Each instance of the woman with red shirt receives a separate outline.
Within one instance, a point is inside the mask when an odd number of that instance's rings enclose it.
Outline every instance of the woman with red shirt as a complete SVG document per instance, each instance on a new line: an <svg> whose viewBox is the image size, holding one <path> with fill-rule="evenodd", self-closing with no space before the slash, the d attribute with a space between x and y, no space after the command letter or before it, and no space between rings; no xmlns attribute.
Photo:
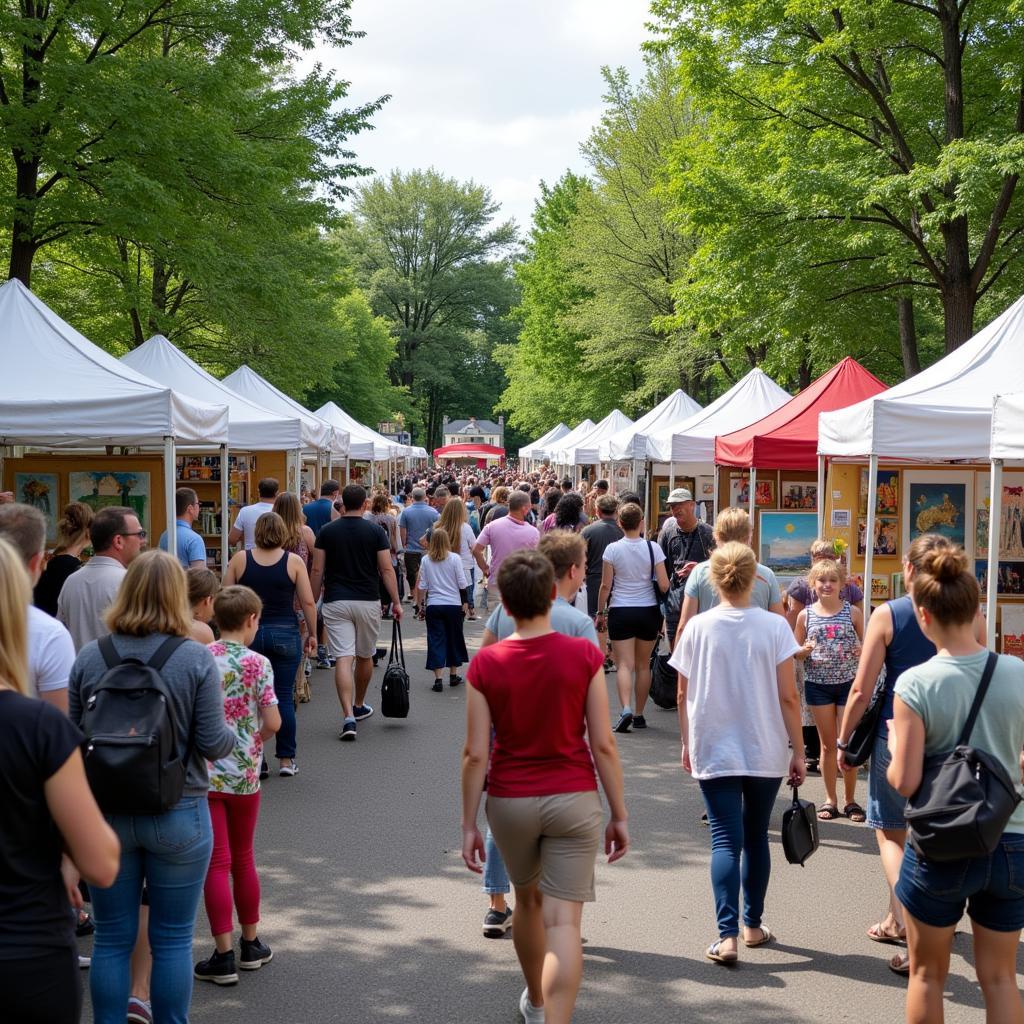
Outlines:
<svg viewBox="0 0 1024 1024"><path fill-rule="evenodd" d="M594 865L600 841L603 814L595 776L595 764L612 813L604 835L609 864L624 856L629 845L621 766L611 728L602 654L590 641L553 632L549 616L556 585L550 561L532 549L509 554L499 570L498 584L505 610L515 619L516 632L506 640L478 652L467 670L467 738L463 756L463 858L470 870L481 873L485 843L476 823L485 780L487 785L486 815L516 891L513 938L526 983L518 1008L526 1023L570 1024L582 972L581 920L583 903L594 900Z"/></svg>

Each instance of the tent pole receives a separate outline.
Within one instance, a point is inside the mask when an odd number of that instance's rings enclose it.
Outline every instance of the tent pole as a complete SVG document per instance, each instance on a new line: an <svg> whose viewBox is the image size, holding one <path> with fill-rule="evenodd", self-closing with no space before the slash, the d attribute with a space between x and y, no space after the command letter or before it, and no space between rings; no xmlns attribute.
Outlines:
<svg viewBox="0 0 1024 1024"><path fill-rule="evenodd" d="M878 462L877 453L870 456L869 469L866 528L864 541L865 551L864 574L864 619L865 627L871 613L871 572L873 565L874 531L876 519Z"/></svg>
<svg viewBox="0 0 1024 1024"><path fill-rule="evenodd" d="M369 473L369 481L371 488L375 482L375 472L376 464L373 458L371 457Z"/></svg>
<svg viewBox="0 0 1024 1024"><path fill-rule="evenodd" d="M987 574L986 603L987 607L986 638L987 646L994 651L996 642L998 581L998 566L1002 496L1003 459L992 458L991 463Z"/></svg>
<svg viewBox="0 0 1024 1024"><path fill-rule="evenodd" d="M221 520L220 528L221 572L225 572L229 558L229 548L228 539L230 528L229 469L228 445L223 443L220 447L220 480Z"/></svg>
<svg viewBox="0 0 1024 1024"><path fill-rule="evenodd" d="M176 515L176 469L175 438L168 434L164 439L165 514L167 527L168 545L168 552L173 556L177 556Z"/></svg>
<svg viewBox="0 0 1024 1024"><path fill-rule="evenodd" d="M294 494L301 499L302 454L301 449L294 449L292 452L292 460L294 468Z"/></svg>
<svg viewBox="0 0 1024 1024"><path fill-rule="evenodd" d="M333 478L333 450L328 449L327 453L326 464L327 479Z"/></svg>
<svg viewBox="0 0 1024 1024"><path fill-rule="evenodd" d="M757 480L757 472L756 467L751 466L748 477L749 497L749 515L752 528L755 520L756 497L755 493Z"/></svg>
<svg viewBox="0 0 1024 1024"><path fill-rule="evenodd" d="M824 537L824 518L826 477L825 456L819 452L817 459L817 518L818 522L817 535L820 538Z"/></svg>
<svg viewBox="0 0 1024 1024"><path fill-rule="evenodd" d="M675 473L674 462L669 462L669 494L675 489Z"/></svg>
<svg viewBox="0 0 1024 1024"><path fill-rule="evenodd" d="M344 475L344 479L342 482L343 487L347 485L350 481L350 459L347 455L345 459Z"/></svg>

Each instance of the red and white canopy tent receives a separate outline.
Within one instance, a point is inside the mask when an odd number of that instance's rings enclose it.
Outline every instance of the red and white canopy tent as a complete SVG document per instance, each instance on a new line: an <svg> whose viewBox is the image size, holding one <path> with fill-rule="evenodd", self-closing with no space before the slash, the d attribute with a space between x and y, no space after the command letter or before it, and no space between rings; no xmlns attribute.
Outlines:
<svg viewBox="0 0 1024 1024"><path fill-rule="evenodd" d="M479 468L485 468L488 462L495 462L504 463L505 455L505 448L481 443L457 443L443 446L433 450L434 460L449 461L475 461Z"/></svg>

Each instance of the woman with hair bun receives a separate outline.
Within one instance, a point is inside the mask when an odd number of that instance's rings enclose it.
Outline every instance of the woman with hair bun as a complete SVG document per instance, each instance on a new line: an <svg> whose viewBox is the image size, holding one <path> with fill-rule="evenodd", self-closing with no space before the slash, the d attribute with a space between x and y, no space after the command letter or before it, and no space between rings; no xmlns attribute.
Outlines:
<svg viewBox="0 0 1024 1024"><path fill-rule="evenodd" d="M765 945L774 936L761 922L770 872L768 823L783 777L797 787L806 778L799 705L794 679L794 656L800 650L784 618L750 603L758 565L748 545L732 541L714 549L710 559L712 582L719 594L719 604L689 621L669 661L679 674L678 702L683 768L698 781L707 810L712 842L711 875L720 937L705 950L708 960L735 965L740 931L739 898L742 881L744 903L742 929L747 948Z"/></svg>
<svg viewBox="0 0 1024 1024"><path fill-rule="evenodd" d="M906 1021L942 1024L943 998L954 932L966 909L972 923L975 967L990 1024L1023 1024L1024 1014L1016 979L1016 965L1024 914L1024 803L1020 803L1011 815L998 846L990 855L937 862L920 855L910 843L906 846L895 891L904 909L910 965ZM968 717L990 655L976 636L980 592L964 549L945 544L923 554L916 571L913 596L917 624L938 651L929 661L904 671L896 684L893 716L888 742L891 761L887 771L888 781L902 797L911 797L921 785L925 758L952 752ZM1024 747L1024 664L1013 656L999 655L969 738L970 744L999 760L1021 793L1021 752Z"/></svg>
<svg viewBox="0 0 1024 1024"><path fill-rule="evenodd" d="M55 617L59 595L67 578L81 567L81 554L90 542L89 527L93 517L93 508L82 502L72 502L64 507L58 526L57 542L54 551L34 589L33 602L37 608Z"/></svg>

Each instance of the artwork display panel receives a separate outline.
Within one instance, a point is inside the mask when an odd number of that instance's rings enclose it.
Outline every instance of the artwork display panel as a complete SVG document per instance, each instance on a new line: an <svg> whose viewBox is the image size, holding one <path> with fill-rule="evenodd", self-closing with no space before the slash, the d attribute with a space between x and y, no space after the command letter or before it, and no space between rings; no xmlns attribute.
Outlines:
<svg viewBox="0 0 1024 1024"><path fill-rule="evenodd" d="M782 479L780 486L780 507L785 510L798 511L814 511L817 507L818 488L816 482L802 481L789 481Z"/></svg>
<svg viewBox="0 0 1024 1024"><path fill-rule="evenodd" d="M810 548L817 535L817 514L810 512L791 512L761 511L759 515L759 561L781 576L795 576L804 574L811 568Z"/></svg>
<svg viewBox="0 0 1024 1024"><path fill-rule="evenodd" d="M970 554L974 549L975 532L974 473L967 471L906 471L902 472L902 543L904 553L915 538L926 533L936 533L965 548Z"/></svg>
<svg viewBox="0 0 1024 1024"><path fill-rule="evenodd" d="M46 543L51 544L56 542L58 514L61 508L59 493L59 479L56 474L44 473L16 473L14 481L15 500L39 510L46 520Z"/></svg>
<svg viewBox="0 0 1024 1024"><path fill-rule="evenodd" d="M97 511L105 507L124 506L133 510L146 532L151 531L150 518L151 509L150 490L150 473L141 471L102 470L93 472L76 471L69 474L69 500L83 502Z"/></svg>

